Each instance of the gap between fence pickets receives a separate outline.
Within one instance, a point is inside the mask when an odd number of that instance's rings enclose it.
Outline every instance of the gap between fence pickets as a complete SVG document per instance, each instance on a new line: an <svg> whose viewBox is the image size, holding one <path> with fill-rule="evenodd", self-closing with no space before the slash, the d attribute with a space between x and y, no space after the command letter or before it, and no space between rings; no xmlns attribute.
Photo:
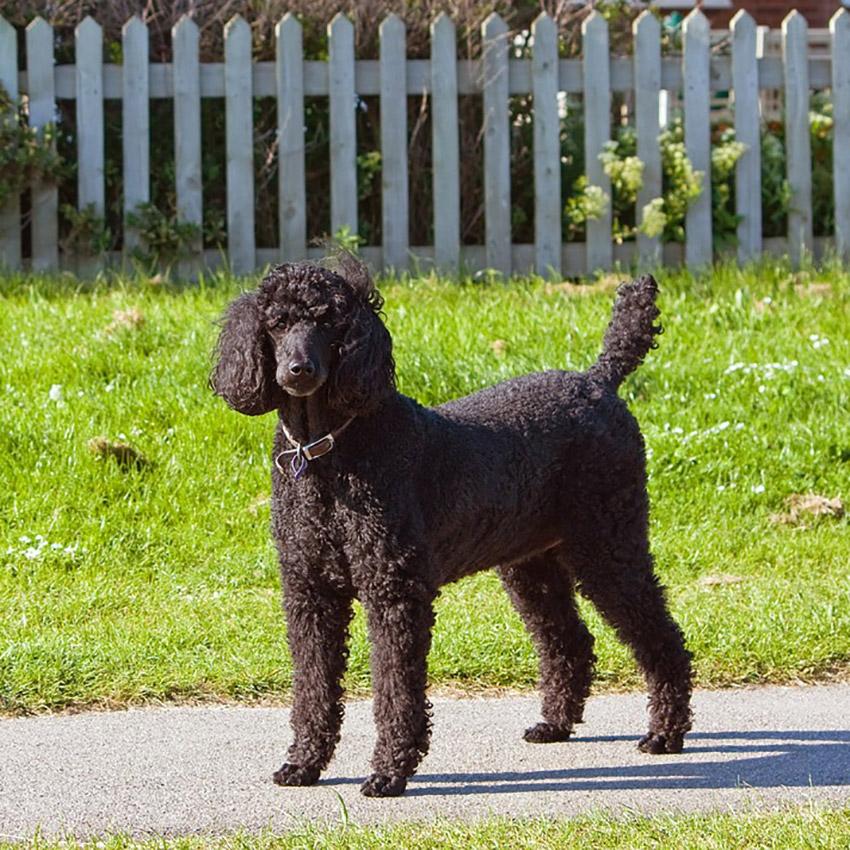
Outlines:
<svg viewBox="0 0 850 850"><path fill-rule="evenodd" d="M149 98L173 97L175 114L175 187L178 219L202 227L203 199L200 106L203 97L223 96L227 104L227 258L235 273L249 272L271 256L289 258L305 254L307 238L305 215L303 97L319 94L330 98L331 230L358 233L357 154L353 105L365 94L378 94L384 103L383 246L370 250L380 264L402 270L415 258L442 268L491 268L504 273L533 269L542 274L572 274L605 267L635 252L633 247L611 245L610 208L600 221L588 223L587 245L560 243L560 202L571 187L560 187L557 135L562 93L581 92L585 99L589 183L611 192L596 155L612 135L605 106L614 91L634 91L638 145L645 158L649 188L659 193L660 168L652 153L657 146L659 90L682 91L685 105L685 144L690 157L709 185L710 148L707 142L712 91L731 87L738 135L749 147L736 170L741 261L778 246L761 239L757 109L761 92L774 87L785 90L789 185L792 193L786 249L795 263L826 248L850 255L850 13L843 8L833 17L828 34L809 31L802 14L791 12L778 35L782 56L754 55L778 37L756 40L754 20L740 11L731 24L731 55L711 56L712 35L706 17L697 9L684 20L684 57L662 57L648 12L634 23L635 56L608 59L608 23L595 11L584 21L582 59L558 59L556 22L544 13L533 25L537 46L530 59L511 56L509 29L495 13L482 24L483 50L479 60L456 60L454 23L443 14L432 25L433 60L406 60L404 22L391 15L381 25L381 60L355 60L352 21L338 14L328 27L329 61L303 61L300 26L290 15L279 24L277 61L252 63L249 26L239 15L226 24L224 63L199 63L197 24L186 15L173 27L174 62L149 65L147 27L135 17L123 31L124 67L102 62L102 28L90 17L77 26L77 64L53 67L53 28L39 17L26 30L27 70L18 74L16 31L0 18L0 80L11 94L27 94L30 123L39 127L55 119L57 99L77 98L79 206L101 215L105 204L103 99L125 98L124 171L125 212L149 199ZM407 159L404 135L392 128L405 125L406 94L440 93L433 112L435 245L419 249L408 245ZM251 97L279 95L281 249L257 248L255 243ZM485 245L460 246L457 98L467 93L483 95ZM511 245L510 96L529 93L538 104L535 131L535 246ZM828 87L834 92L835 238L813 240L808 105L810 90ZM57 187L36 185L32 191L30 268L43 270L59 266ZM712 259L710 202L706 192L688 213L684 254L688 266L703 266ZM13 268L21 264L20 203L14 197L2 212L2 261ZM209 261L198 237L179 273L192 276ZM636 248L643 263L659 259L658 242L640 237ZM137 246L137 235L127 229L126 249ZM811 55L814 42L827 55ZM662 258L678 253L667 246Z"/></svg>

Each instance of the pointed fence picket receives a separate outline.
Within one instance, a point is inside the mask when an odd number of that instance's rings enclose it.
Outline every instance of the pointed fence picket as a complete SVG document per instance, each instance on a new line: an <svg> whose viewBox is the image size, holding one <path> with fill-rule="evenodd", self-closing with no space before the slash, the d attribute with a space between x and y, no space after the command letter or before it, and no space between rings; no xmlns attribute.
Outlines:
<svg viewBox="0 0 850 850"><path fill-rule="evenodd" d="M123 69L122 82L122 122L124 213L124 252L128 259L135 249L142 247L138 232L129 222L129 217L136 213L140 205L148 203L150 199L150 152L149 148L150 128L149 44L147 27L139 17L134 16L124 26L122 36Z"/></svg>
<svg viewBox="0 0 850 850"><path fill-rule="evenodd" d="M460 215L460 159L458 117L458 75L455 25L447 14L441 13L431 26L431 92L434 237L434 264L440 270L454 270L459 266L461 238Z"/></svg>
<svg viewBox="0 0 850 850"><path fill-rule="evenodd" d="M756 49L756 25L754 19L743 10L736 14L731 23L732 51L732 80L736 139L745 145L746 149L736 165L735 189L736 211L740 221L737 229L738 247L738 259L743 262L757 258L762 248L761 158L760 151L760 128L758 74L758 63Z"/></svg>
<svg viewBox="0 0 850 850"><path fill-rule="evenodd" d="M389 15L380 26L380 65L381 113L380 118L382 165L382 220L384 264L386 268L402 271L407 267L409 238L408 199L407 87L406 82L405 25L397 15Z"/></svg>
<svg viewBox="0 0 850 850"><path fill-rule="evenodd" d="M54 70L53 29L42 17L36 17L26 29L27 85L29 120L31 127L42 128L55 122L56 106ZM31 219L31 265L34 270L55 270L58 266L58 189L54 186L37 183L31 187L32 204Z"/></svg>
<svg viewBox="0 0 850 850"><path fill-rule="evenodd" d="M589 186L599 187L610 199L611 193L611 182L603 167L600 156L611 137L611 95L608 23L599 12L593 11L583 23L582 30L584 59L585 159L585 169ZM587 271L611 268L613 257L611 204L607 203L605 212L599 218L587 221Z"/></svg>
<svg viewBox="0 0 850 850"><path fill-rule="evenodd" d="M533 138L535 161L535 267L538 274L559 276L561 265L561 230L562 212L560 170L560 124L558 112L558 50L557 27L554 19L544 14L537 19L532 30L534 49L532 69L532 82L534 115Z"/></svg>
<svg viewBox="0 0 850 850"><path fill-rule="evenodd" d="M512 272L511 241L510 140L508 27L500 16L493 12L482 25L483 51L481 68L483 95L485 228L485 261L487 267L506 274Z"/></svg>
<svg viewBox="0 0 850 850"><path fill-rule="evenodd" d="M710 32L708 20L698 8L686 17L683 26L684 126L685 149L694 169L703 173L703 192L689 207L686 216L685 260L689 267L698 268L710 264L712 257L712 229L710 183L711 162L710 155Z"/></svg>
<svg viewBox="0 0 850 850"><path fill-rule="evenodd" d="M173 28L173 78L176 208L178 221L203 228L201 110L199 47L199 34L197 25L185 14ZM190 245L190 256L181 260L177 268L181 276L190 276L197 271L201 258L202 243L199 235Z"/></svg>
<svg viewBox="0 0 850 850"><path fill-rule="evenodd" d="M655 16L647 10L636 19L633 30L634 42L634 93L635 103L636 153L643 165L643 184L637 195L637 222L639 226L643 224L643 210L650 201L662 195L662 171L661 154L657 139L661 131L659 115L662 67L661 60L661 25ZM661 261L661 244L659 236L646 234L639 229L636 238L639 262L647 266L658 265Z"/></svg>
<svg viewBox="0 0 850 850"><path fill-rule="evenodd" d="M355 79L354 26L348 18L339 12L328 27L329 56L330 152L331 183L330 188L331 216L331 229L334 233L347 229L351 235L356 235L358 228L356 146L356 130L355 111L357 104Z"/></svg>
<svg viewBox="0 0 850 850"><path fill-rule="evenodd" d="M811 158L811 145L808 116L809 112L809 72L807 50L807 27L804 17L795 11L790 13L782 24L786 123L786 148L788 179L790 194L788 221L789 254L793 264L798 266L804 254L811 253L813 245Z"/></svg>
<svg viewBox="0 0 850 850"><path fill-rule="evenodd" d="M76 29L76 77L77 143L78 203L81 210L90 205L95 213L102 217L105 207L104 159L103 56L101 27L90 17L86 17Z"/></svg>
<svg viewBox="0 0 850 850"><path fill-rule="evenodd" d="M253 88L251 58L251 40L250 25L240 16L236 15L226 25L224 34L225 74L227 217L228 250L232 271L237 274L249 274L256 266L255 248L253 134Z"/></svg>
<svg viewBox="0 0 850 850"><path fill-rule="evenodd" d="M739 260L746 261L765 251L787 251L795 263L827 247L850 260L850 12L842 9L833 16L828 33L811 33L802 15L791 11L779 33L761 31L745 11L734 16L728 40L729 51L711 52L716 37L699 9L684 21L682 56L661 56L661 27L648 11L634 21L632 57L610 55L607 22L595 11L584 21L582 58L559 58L556 22L544 13L533 25L531 50L515 52L506 22L494 13L483 24L480 58L458 59L455 23L444 13L433 20L430 59L407 59L404 21L393 14L382 23L379 62L355 58L353 23L340 14L328 26L328 61L304 60L301 23L289 13L277 24L275 62L252 62L250 25L238 15L225 25L223 62L200 62L198 25L186 15L173 27L173 61L150 63L147 28L138 16L129 20L122 31L122 65L104 62L101 26L88 17L76 29L76 63L54 66L54 32L47 20L35 18L25 31L25 70L18 71L17 31L0 17L0 82L32 126L42 128L57 121L57 101L76 100L77 203L102 215L105 205L104 109L106 100L122 100L124 255L140 246L140 237L126 220L150 199L150 99L165 98L174 102L175 204L179 221L203 227L201 99L222 97L226 105L227 263L243 274L271 262L317 255L323 249L308 247L307 204L305 97L327 98L329 105L330 227L357 236L358 216L356 114L366 96L380 99L382 178L382 244L361 249L376 266L401 270L414 261L452 270L492 269L502 273L578 274L634 260L645 266L683 258L677 248L639 232L635 244L613 245L610 212L587 224L587 243L564 243L560 137L564 105L584 109L587 183L610 194L610 182L597 156L611 137L611 104L614 93L626 93L645 182L637 197L636 220L641 223L645 204L662 194L659 106L662 92L683 106L686 149L695 169L704 171L704 192L688 211L683 261L696 268L712 260L710 111L719 91L732 91L729 105L738 137L747 147L735 170ZM34 185L20 197L7 197L0 213L0 265L54 270L73 261L59 252L57 186ZM762 238L759 139L766 94L783 92L790 204L787 239ZM279 235L277 247L256 246L253 98L276 98ZM808 110L811 90L825 90L833 94L835 237L813 239L811 155ZM470 96L482 99L484 245L462 245L458 100ZM433 245L410 245L409 232L416 201L408 195L408 97L427 98L432 133ZM533 140L534 176L534 245L512 244L511 190L512 97L532 104ZM203 252L200 234L177 270L186 276L223 259L214 251Z"/></svg>
<svg viewBox="0 0 850 850"><path fill-rule="evenodd" d="M19 197L16 192L8 200L5 206L0 209L0 256L5 264L12 268L18 268L21 263L21 210ZM5 90L12 104L17 103L19 95L18 88L18 60L17 35L14 28L0 17L0 84ZM4 117L14 121L14 115L0 116L1 121Z"/></svg>
<svg viewBox="0 0 850 850"><path fill-rule="evenodd" d="M846 263L850 263L850 11L841 8L833 18L830 25L831 47L831 81L833 100L833 168L835 215L835 251Z"/></svg>
<svg viewBox="0 0 850 850"><path fill-rule="evenodd" d="M277 26L276 64L275 71L277 106L277 123L279 146L279 173L278 196L280 260L296 260L305 256L307 243L304 115L304 74L301 24L292 13L288 13Z"/></svg>

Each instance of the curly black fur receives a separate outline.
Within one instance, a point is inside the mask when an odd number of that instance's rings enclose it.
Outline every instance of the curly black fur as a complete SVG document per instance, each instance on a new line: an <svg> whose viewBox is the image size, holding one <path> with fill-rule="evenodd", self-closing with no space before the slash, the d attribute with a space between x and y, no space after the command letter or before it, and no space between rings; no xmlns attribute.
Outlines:
<svg viewBox="0 0 850 850"><path fill-rule="evenodd" d="M293 744L274 780L283 786L312 784L329 762L339 738L344 709L342 684L353 598L362 600L371 636L375 718L378 731L371 776L361 788L369 796L400 795L428 748L430 725L426 662L434 618L433 603L441 586L482 569L495 567L530 632L539 655L543 722L526 731L526 741L537 743L566 740L580 721L592 678L593 640L576 609L575 589L590 599L634 653L649 687L649 732L638 744L647 753L679 753L690 725L691 657L667 608L650 554L644 444L636 421L615 391L626 375L640 364L658 334L655 281L649 275L621 288L599 360L585 373L553 371L519 377L429 410L395 391L391 341L380 317L381 299L361 265L345 257L339 273L308 263L277 266L257 289L230 304L219 339L212 386L235 410L251 415L278 410L274 457L292 448L283 426L303 445L342 428L332 451L307 463L300 477L279 461L272 468L272 531L279 552L290 648L294 665Z"/></svg>

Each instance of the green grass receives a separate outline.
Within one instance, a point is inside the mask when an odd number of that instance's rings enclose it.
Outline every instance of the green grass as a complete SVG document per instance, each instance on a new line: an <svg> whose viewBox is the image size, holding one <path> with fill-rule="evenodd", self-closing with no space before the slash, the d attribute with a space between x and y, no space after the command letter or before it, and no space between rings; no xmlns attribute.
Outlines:
<svg viewBox="0 0 850 850"><path fill-rule="evenodd" d="M453 821L409 825L317 827L308 823L296 824L284 834L240 834L224 837L153 838L139 842L120 834L96 841L97 850L293 850L307 848L366 850L373 848L462 848L466 850L504 850L508 848L594 850L609 848L640 848L712 850L743 848L750 850L800 850L812 848L846 848L850 843L850 810L805 805L772 812L753 812L642 816L627 813L623 815L593 814L565 820L496 818L472 824ZM54 841L37 838L29 843L36 850L73 849L93 846L94 842ZM0 849L16 846L4 843L0 836Z"/></svg>
<svg viewBox="0 0 850 850"><path fill-rule="evenodd" d="M218 314L241 284L222 277L184 288L128 279L82 286L71 278L4 278L0 284L0 711L22 713L97 703L122 704L173 699L286 697L291 681L274 551L268 535L268 472L273 416L250 418L232 412L206 388ZM621 391L640 421L649 447L654 551L675 614L688 636L701 686L818 678L850 670L850 576L847 569L848 519L813 518L798 526L772 523L788 494L813 492L832 498L850 493L850 276L834 268L792 276L781 264L752 269L717 268L712 276L661 275L664 334L658 348ZM612 297L604 286L580 295L539 281L486 285L427 280L387 284L383 289L402 391L432 404L519 373L552 367L585 368L596 357ZM528 688L535 680L535 660L529 641L493 574L482 574L443 591L429 667L432 684ZM630 687L639 682L632 659L590 608L584 607L597 640L597 679L603 686ZM361 614L353 627L348 687L368 690L368 644ZM89 442L98 436L130 444L150 462L128 470L91 452ZM115 311L136 309L145 319L139 327L115 326Z"/></svg>

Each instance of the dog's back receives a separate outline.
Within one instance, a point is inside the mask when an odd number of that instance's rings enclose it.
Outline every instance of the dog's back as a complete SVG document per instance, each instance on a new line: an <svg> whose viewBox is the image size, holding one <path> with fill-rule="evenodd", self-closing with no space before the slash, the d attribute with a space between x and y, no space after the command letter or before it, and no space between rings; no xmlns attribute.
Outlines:
<svg viewBox="0 0 850 850"><path fill-rule="evenodd" d="M413 485L434 550L434 564L441 582L518 559L561 542L573 516L579 520L575 506L624 487L641 492L646 486L643 442L637 422L614 388L583 373L551 371L515 378L439 406L430 412L431 426L425 430L421 447L423 475Z"/></svg>

